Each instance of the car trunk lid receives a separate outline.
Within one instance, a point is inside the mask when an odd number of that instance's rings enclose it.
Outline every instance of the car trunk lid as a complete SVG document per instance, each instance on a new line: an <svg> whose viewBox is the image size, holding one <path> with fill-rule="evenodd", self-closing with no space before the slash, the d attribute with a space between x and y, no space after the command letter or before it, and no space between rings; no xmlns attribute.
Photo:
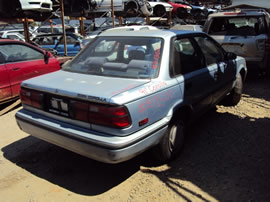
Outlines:
<svg viewBox="0 0 270 202"><path fill-rule="evenodd" d="M75 73L72 73L60 70L60 71L50 74L28 80L22 84L23 86L38 90L56 95L77 98L96 102L109 103L112 97L116 95L132 89L149 82L151 79L133 79L121 78L107 77L91 75ZM117 104L116 102L111 104Z"/></svg>

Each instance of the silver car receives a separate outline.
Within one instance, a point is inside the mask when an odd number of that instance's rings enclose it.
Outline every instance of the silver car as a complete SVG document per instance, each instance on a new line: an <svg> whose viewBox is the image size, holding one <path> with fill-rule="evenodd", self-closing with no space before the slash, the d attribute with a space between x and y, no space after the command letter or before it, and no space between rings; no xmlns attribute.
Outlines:
<svg viewBox="0 0 270 202"><path fill-rule="evenodd" d="M226 97L228 103L235 105L240 101L243 84L246 74L245 60L232 53L225 52L218 43L204 33L197 32L170 30L147 30L139 31L104 32L91 41L73 60L65 65L62 70L23 82L21 88L21 99L23 108L16 113L16 119L20 129L36 137L96 160L109 163L116 163L125 161L151 148L154 154L159 160L166 162L174 158L179 154L184 142L186 127L199 115Z"/></svg>
<svg viewBox="0 0 270 202"><path fill-rule="evenodd" d="M203 30L210 35L221 44L224 49L228 51L236 53L238 55L243 56L246 60L248 68L256 68L262 71L268 72L270 75L270 14L262 10L255 10L237 9L235 10L230 10L217 13L209 15L209 16L204 26Z"/></svg>

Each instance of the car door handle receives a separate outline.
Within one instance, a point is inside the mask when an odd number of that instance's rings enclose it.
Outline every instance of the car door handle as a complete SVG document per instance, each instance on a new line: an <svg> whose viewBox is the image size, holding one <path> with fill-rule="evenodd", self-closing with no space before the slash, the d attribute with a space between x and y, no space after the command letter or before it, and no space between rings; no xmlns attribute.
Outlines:
<svg viewBox="0 0 270 202"><path fill-rule="evenodd" d="M21 69L18 67L15 68L12 68L13 71L17 71Z"/></svg>

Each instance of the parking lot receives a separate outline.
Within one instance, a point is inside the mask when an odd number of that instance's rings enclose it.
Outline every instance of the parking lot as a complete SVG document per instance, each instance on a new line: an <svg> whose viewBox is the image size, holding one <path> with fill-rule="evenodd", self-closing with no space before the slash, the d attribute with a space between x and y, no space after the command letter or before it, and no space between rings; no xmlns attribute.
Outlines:
<svg viewBox="0 0 270 202"><path fill-rule="evenodd" d="M231 201L269 201L270 197L269 189L270 179L270 160L270 81L262 77L255 78L248 78L245 87L243 98L236 107L218 106L196 122L190 130L185 146L180 156L174 161L167 165L161 165L154 161L148 152L127 162L115 165L104 164L86 158L30 136L20 130L16 124L14 116L19 107L0 117L0 129L1 133L0 144L1 149L0 164L0 201L116 201Z"/></svg>

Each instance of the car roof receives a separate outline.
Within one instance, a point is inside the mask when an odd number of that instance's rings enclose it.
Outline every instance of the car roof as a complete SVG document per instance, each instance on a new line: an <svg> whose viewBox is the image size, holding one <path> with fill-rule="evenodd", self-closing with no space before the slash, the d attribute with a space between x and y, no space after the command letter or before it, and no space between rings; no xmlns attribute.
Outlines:
<svg viewBox="0 0 270 202"><path fill-rule="evenodd" d="M172 37L178 35L183 35L195 33L194 31L178 30L139 30L137 31L130 31L112 32L103 32L98 36L132 36L137 37L135 36L142 37L162 37L160 38Z"/></svg>
<svg viewBox="0 0 270 202"><path fill-rule="evenodd" d="M104 30L105 31L129 31L144 30L158 30L158 28L154 26L146 25L132 25L130 26L124 26L116 27Z"/></svg>
<svg viewBox="0 0 270 202"><path fill-rule="evenodd" d="M0 38L0 43L3 42L19 42L16 40L8 39L4 39Z"/></svg>
<svg viewBox="0 0 270 202"><path fill-rule="evenodd" d="M225 10L220 12L214 13L209 15L210 19L212 17L231 17L240 16L238 17L243 16L260 16L264 15L264 12L262 11L256 10L240 9L236 9L234 10L227 10L227 11Z"/></svg>
<svg viewBox="0 0 270 202"><path fill-rule="evenodd" d="M44 52L45 50L41 48L26 42L17 40L9 39L4 39L0 38L0 44L3 43L3 44L7 43L11 43L15 44L15 43L19 44L23 44L27 46L32 47L41 51Z"/></svg>
<svg viewBox="0 0 270 202"><path fill-rule="evenodd" d="M35 38L39 37L50 36L63 36L63 33L48 33L46 34L40 34L36 36L35 37ZM66 35L71 36L73 36L80 37L80 36L74 33L66 32Z"/></svg>

